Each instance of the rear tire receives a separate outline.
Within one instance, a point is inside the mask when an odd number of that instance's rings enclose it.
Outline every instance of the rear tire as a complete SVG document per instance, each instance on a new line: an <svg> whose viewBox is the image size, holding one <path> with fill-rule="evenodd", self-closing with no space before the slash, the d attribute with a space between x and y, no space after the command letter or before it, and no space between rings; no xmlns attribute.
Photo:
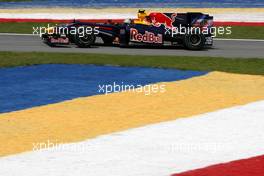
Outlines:
<svg viewBox="0 0 264 176"><path fill-rule="evenodd" d="M186 48L190 50L202 50L204 48L205 44L205 36L201 34L186 34L183 39L183 44L185 47Z"/></svg>

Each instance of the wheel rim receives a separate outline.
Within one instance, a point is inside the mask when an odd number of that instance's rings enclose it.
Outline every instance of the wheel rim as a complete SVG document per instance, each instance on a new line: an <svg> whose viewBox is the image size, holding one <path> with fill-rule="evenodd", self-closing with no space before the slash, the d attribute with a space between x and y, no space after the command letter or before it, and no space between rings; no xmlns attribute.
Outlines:
<svg viewBox="0 0 264 176"><path fill-rule="evenodd" d="M201 36L197 35L191 35L190 38L190 42L193 46L197 46L200 45L202 38L201 40Z"/></svg>
<svg viewBox="0 0 264 176"><path fill-rule="evenodd" d="M88 44L86 43L91 43L93 40L93 36L91 35L86 34L82 37L79 37L79 40L83 43Z"/></svg>

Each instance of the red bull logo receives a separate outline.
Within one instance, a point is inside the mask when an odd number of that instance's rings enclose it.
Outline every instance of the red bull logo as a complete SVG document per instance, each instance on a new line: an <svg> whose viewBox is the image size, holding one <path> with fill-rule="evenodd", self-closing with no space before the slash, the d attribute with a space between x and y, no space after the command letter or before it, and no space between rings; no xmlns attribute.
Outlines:
<svg viewBox="0 0 264 176"><path fill-rule="evenodd" d="M139 33L137 29L133 28L131 28L130 31L130 40L136 42L153 43L161 44L163 43L163 39L162 34L159 34L155 35L155 34L151 32L145 31L145 34L143 34Z"/></svg>
<svg viewBox="0 0 264 176"><path fill-rule="evenodd" d="M162 24L164 24L166 28L168 28L172 29L173 28L173 24L175 21L175 19L177 15L178 14L174 13L170 16L172 17L170 17L163 13L152 13L149 15L152 20L154 26L158 27Z"/></svg>

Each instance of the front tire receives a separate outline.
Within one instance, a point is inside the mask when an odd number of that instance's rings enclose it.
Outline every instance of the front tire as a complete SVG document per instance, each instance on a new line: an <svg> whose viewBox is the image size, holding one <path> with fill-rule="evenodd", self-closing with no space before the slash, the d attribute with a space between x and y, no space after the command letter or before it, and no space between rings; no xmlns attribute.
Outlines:
<svg viewBox="0 0 264 176"><path fill-rule="evenodd" d="M77 33L74 38L75 43L78 47L83 48L87 48L92 46L90 45L93 45L95 43L96 37L94 34L88 34L81 32L82 33Z"/></svg>

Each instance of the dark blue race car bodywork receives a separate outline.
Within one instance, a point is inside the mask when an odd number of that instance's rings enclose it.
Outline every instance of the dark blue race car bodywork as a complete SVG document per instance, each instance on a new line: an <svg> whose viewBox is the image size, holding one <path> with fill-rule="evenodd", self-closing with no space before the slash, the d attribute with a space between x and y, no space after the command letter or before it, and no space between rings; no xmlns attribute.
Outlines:
<svg viewBox="0 0 264 176"><path fill-rule="evenodd" d="M133 20L118 24L106 23L87 23L75 21L72 23L58 26L54 29L62 28L55 32L42 34L43 41L51 46L74 43L79 47L89 47L96 44L96 38L101 38L103 44L124 47L128 47L131 45L157 46L170 45L181 45L188 49L195 50L199 50L204 48L213 44L212 33L213 17L206 14L198 13L151 13L150 16L152 23L150 24L141 24L133 23ZM82 32L89 27L89 33L85 33L84 35L80 35L80 31ZM61 31L66 29L68 32ZM79 31L76 33L72 30ZM83 30L77 30L81 28Z"/></svg>

